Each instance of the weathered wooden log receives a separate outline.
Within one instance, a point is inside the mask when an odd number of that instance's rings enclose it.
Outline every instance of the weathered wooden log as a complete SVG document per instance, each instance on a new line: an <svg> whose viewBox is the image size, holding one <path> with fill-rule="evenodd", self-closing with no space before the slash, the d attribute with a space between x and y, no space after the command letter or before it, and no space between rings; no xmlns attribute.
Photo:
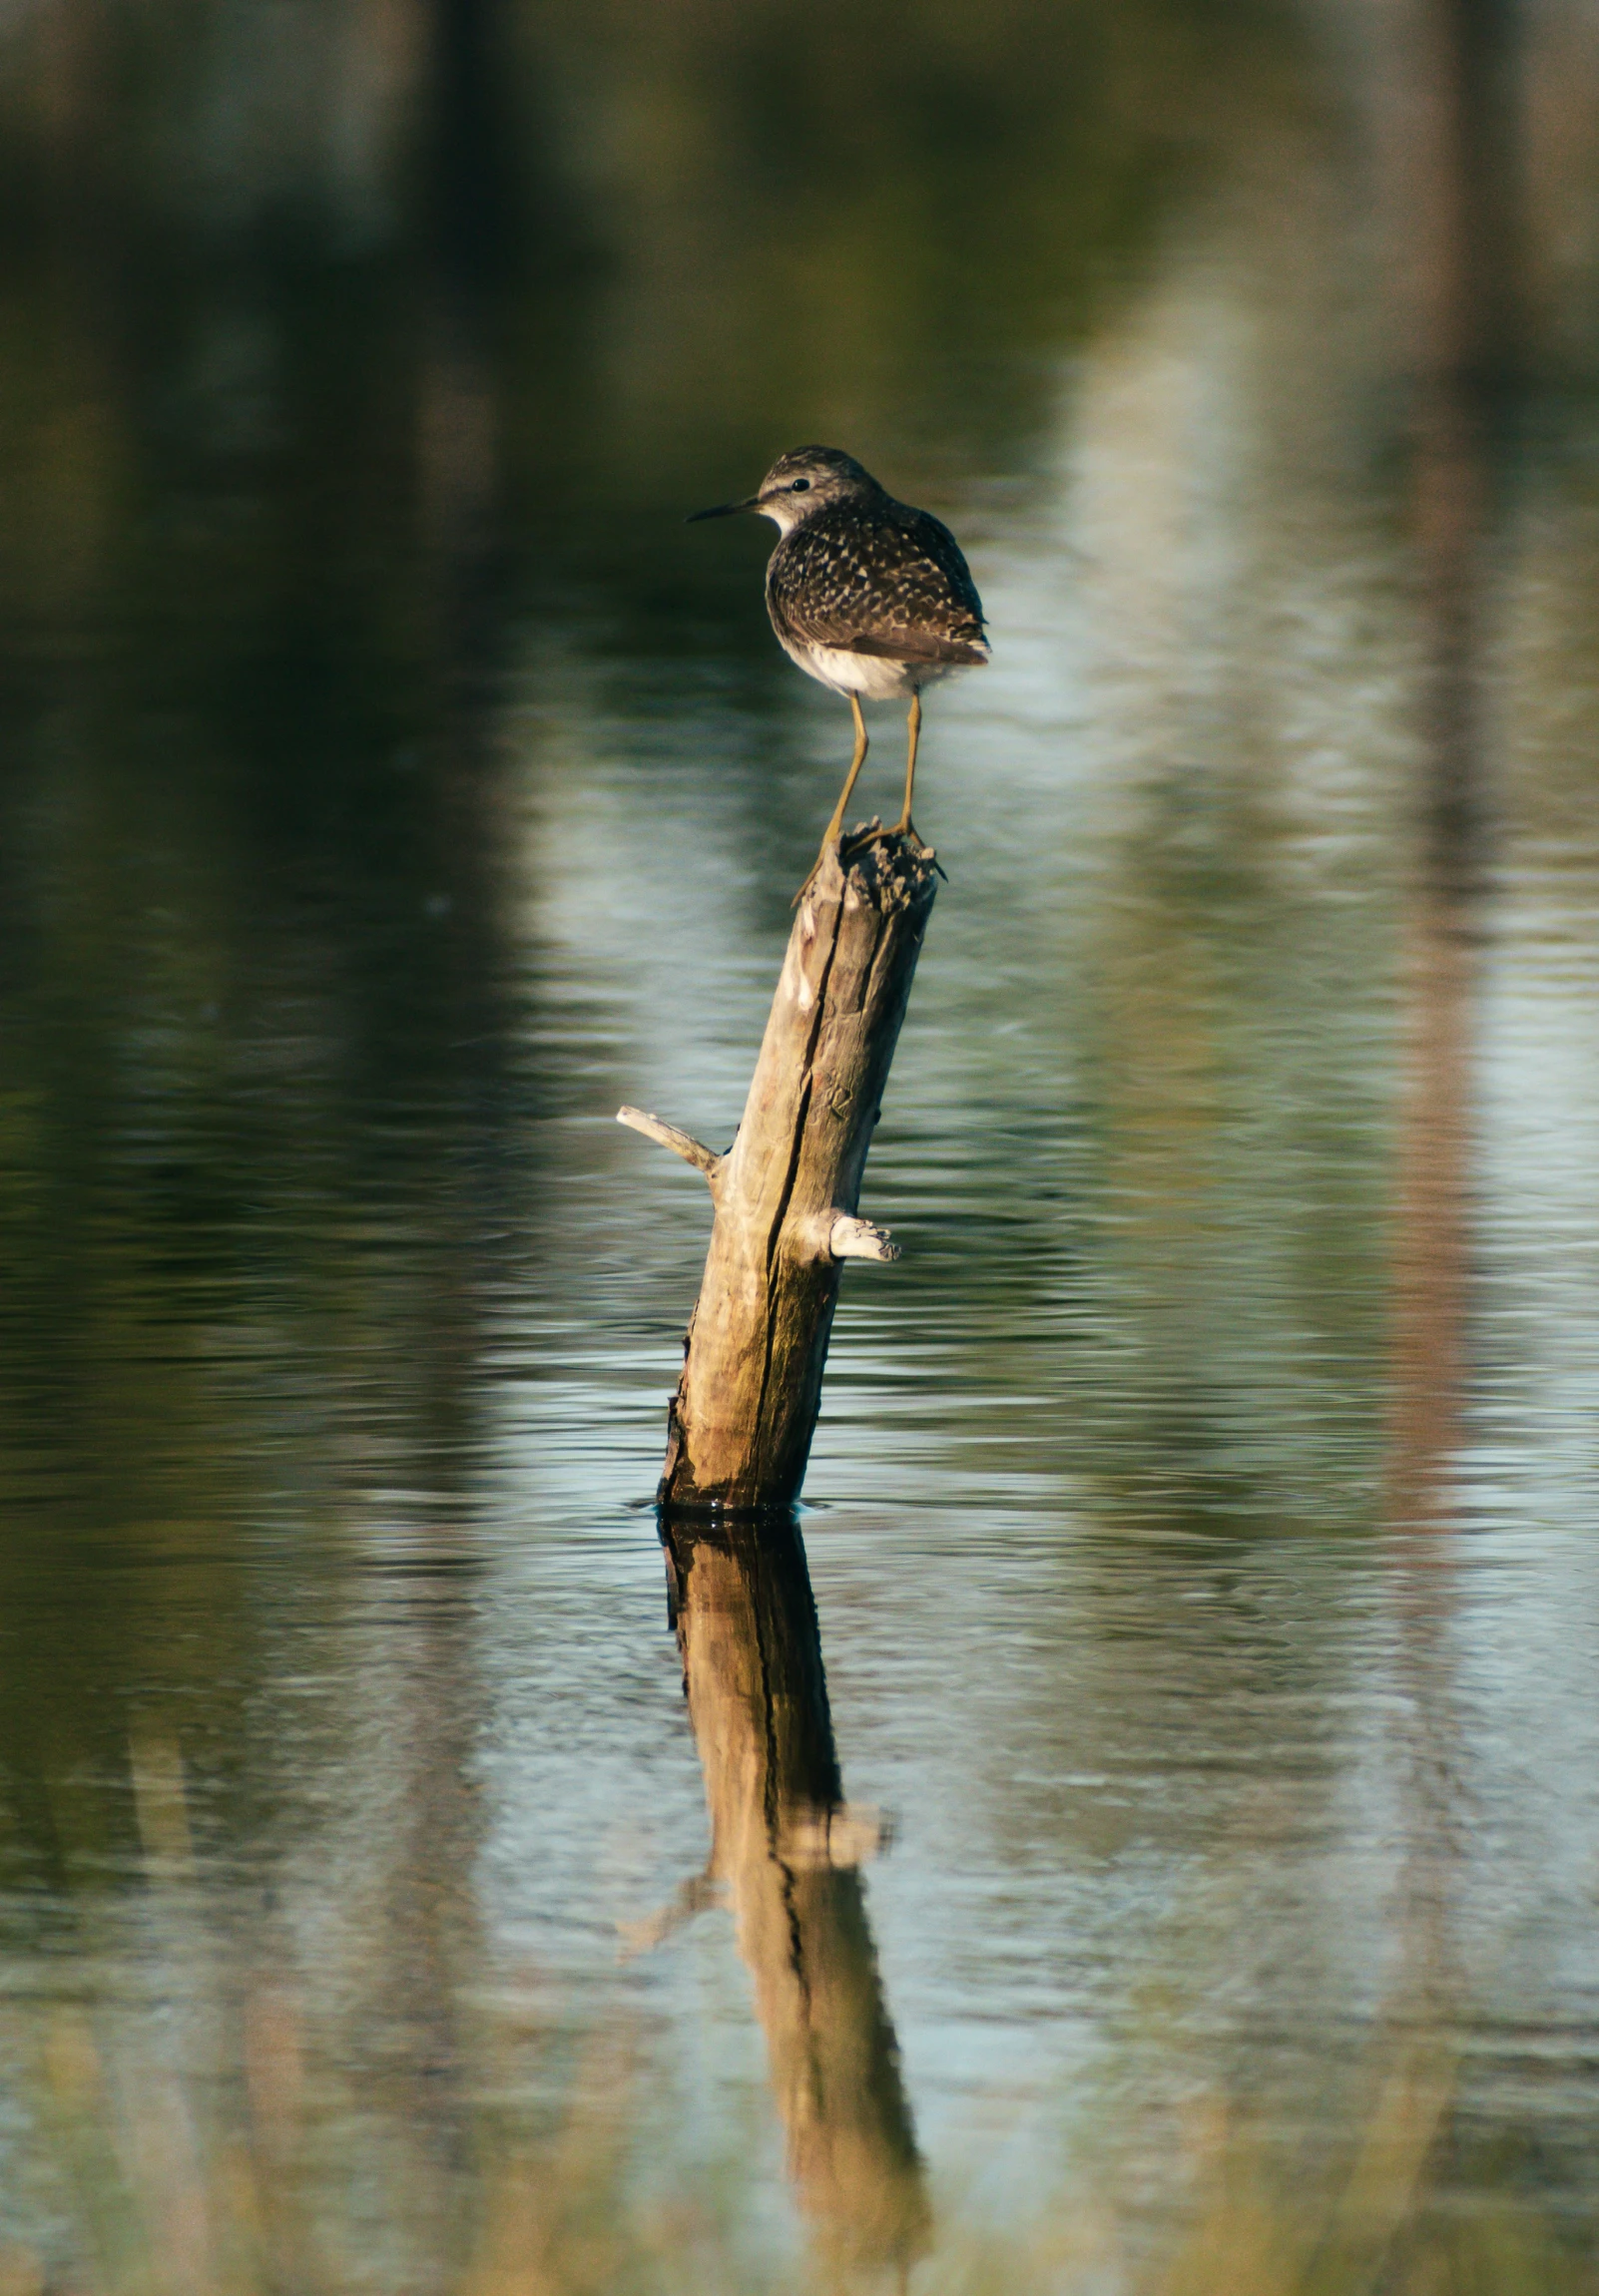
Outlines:
<svg viewBox="0 0 1599 2296"><path fill-rule="evenodd" d="M684 1371L670 1412L668 1448L658 1498L670 1510L757 1512L790 1507L800 1492L813 1432L841 1264L845 1258L893 1259L890 1237L855 1213L861 1177L935 889L934 855L914 838L880 832L839 859L829 854L802 893L739 1133L724 1156L654 1117L626 1107L619 1117L706 1172L716 1214L701 1291L686 1339Z"/></svg>

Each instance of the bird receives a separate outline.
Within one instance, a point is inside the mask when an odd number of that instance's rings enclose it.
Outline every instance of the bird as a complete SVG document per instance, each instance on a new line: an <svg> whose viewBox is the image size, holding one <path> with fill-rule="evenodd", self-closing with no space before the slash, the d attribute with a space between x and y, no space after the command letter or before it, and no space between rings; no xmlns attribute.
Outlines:
<svg viewBox="0 0 1599 2296"><path fill-rule="evenodd" d="M688 524L751 511L772 520L781 532L767 568L766 597L772 626L785 652L807 675L850 700L855 744L848 774L825 832L818 863L841 844L842 817L869 747L860 699L908 699L906 780L902 813L890 834L915 837L911 811L923 688L956 672L985 665L990 656L981 601L958 542L937 517L894 499L854 458L837 448L811 445L780 455L753 496L694 513Z"/></svg>

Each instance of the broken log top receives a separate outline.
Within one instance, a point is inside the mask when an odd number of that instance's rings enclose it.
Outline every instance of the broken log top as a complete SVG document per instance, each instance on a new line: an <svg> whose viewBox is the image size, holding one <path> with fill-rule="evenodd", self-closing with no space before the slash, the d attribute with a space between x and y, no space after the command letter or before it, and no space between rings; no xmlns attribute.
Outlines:
<svg viewBox="0 0 1599 2296"><path fill-rule="evenodd" d="M686 1339L684 1371L670 1413L668 1451L658 1498L669 1509L753 1512L790 1506L799 1494L813 1432L842 1259L895 1257L889 1237L856 1216L860 1181L935 889L934 855L913 837L875 831L827 853L801 895L742 1121L732 1148L722 1156L660 1120L626 1108L620 1118L704 1170L716 1208L701 1294Z"/></svg>

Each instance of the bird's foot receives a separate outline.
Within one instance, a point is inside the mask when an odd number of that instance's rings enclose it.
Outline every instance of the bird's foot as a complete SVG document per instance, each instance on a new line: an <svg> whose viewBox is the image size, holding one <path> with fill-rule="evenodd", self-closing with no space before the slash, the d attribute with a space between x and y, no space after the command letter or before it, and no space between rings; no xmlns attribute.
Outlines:
<svg viewBox="0 0 1599 2296"><path fill-rule="evenodd" d="M948 882L946 873L937 861L935 849L927 845L920 837L907 811L887 834L907 839L914 844L923 859L930 861L936 874Z"/></svg>
<svg viewBox="0 0 1599 2296"><path fill-rule="evenodd" d="M908 836L941 877L946 874L937 862L933 849L924 845L908 818L886 828L877 815L858 823L848 832L829 831L809 872L793 899L790 907L798 908L830 854L842 862L851 850L863 848L880 839Z"/></svg>
<svg viewBox="0 0 1599 2296"><path fill-rule="evenodd" d="M873 815L869 820L858 822L853 830L840 841L842 845L861 845L869 843L884 833L882 824L879 817Z"/></svg>

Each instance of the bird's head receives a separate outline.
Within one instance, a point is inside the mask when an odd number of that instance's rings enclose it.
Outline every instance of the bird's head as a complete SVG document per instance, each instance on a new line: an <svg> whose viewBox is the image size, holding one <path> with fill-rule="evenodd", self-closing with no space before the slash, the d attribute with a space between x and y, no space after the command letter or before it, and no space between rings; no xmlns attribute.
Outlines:
<svg viewBox="0 0 1599 2296"><path fill-rule="evenodd" d="M754 497L723 504L693 515L691 522L753 511L772 519L785 534L832 503L855 497L880 494L881 489L859 463L839 449L809 445L784 454L771 468Z"/></svg>

